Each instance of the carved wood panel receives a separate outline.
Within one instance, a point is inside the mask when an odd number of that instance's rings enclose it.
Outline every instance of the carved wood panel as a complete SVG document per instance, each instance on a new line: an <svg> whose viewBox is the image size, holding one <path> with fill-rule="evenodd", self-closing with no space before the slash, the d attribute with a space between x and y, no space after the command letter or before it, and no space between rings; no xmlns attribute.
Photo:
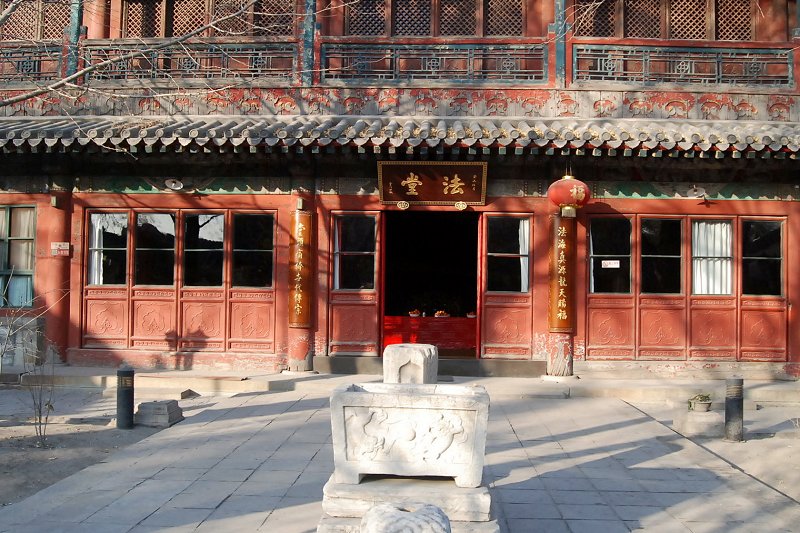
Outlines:
<svg viewBox="0 0 800 533"><path fill-rule="evenodd" d="M743 308L741 313L740 338L740 359L750 361L767 361L786 360L787 354L787 315L785 305L768 308Z"/></svg>
<svg viewBox="0 0 800 533"><path fill-rule="evenodd" d="M634 309L623 301L616 301L617 307L604 307L590 308L588 314L587 345L587 359L595 358L612 359L630 359L634 357Z"/></svg>
<svg viewBox="0 0 800 533"><path fill-rule="evenodd" d="M330 309L330 352L342 354L347 353L357 355L378 355L379 333L377 300L374 294L361 294L360 302L355 299L351 299L352 293L339 302L336 296L332 298Z"/></svg>
<svg viewBox="0 0 800 533"><path fill-rule="evenodd" d="M231 302L230 307L230 326L229 345L230 349L245 350L274 351L274 302L255 303L251 302Z"/></svg>
<svg viewBox="0 0 800 533"><path fill-rule="evenodd" d="M128 317L127 300L115 300L110 298L86 300L84 332L84 345L89 346L108 346L123 347L127 346L127 340L128 330L127 325Z"/></svg>
<svg viewBox="0 0 800 533"><path fill-rule="evenodd" d="M691 309L690 314L690 347L689 358L694 359L709 359L736 360L736 341L737 337L736 324L736 311L734 306L728 307L723 304L715 308L700 307Z"/></svg>
<svg viewBox="0 0 800 533"><path fill-rule="evenodd" d="M182 306L182 311L179 348L194 350L202 349L217 350L222 350L224 346L225 311L223 302L201 301L183 301Z"/></svg>
<svg viewBox="0 0 800 533"><path fill-rule="evenodd" d="M174 301L137 300L133 302L133 330L130 344L135 347L161 349L174 349L176 338L176 323L175 319L176 309Z"/></svg>
<svg viewBox="0 0 800 533"><path fill-rule="evenodd" d="M639 335L638 358L658 360L665 359L686 359L686 310L682 308L675 308L671 306L665 309L651 308L639 308ZM655 305L657 302L647 302ZM664 302L669 305L671 301Z"/></svg>
<svg viewBox="0 0 800 533"><path fill-rule="evenodd" d="M497 302L490 303L491 299L487 297L483 313L482 355L486 357L521 358L530 358L532 342L532 310L529 296L523 295L514 299L524 301L523 306L516 302L511 305L502 305Z"/></svg>

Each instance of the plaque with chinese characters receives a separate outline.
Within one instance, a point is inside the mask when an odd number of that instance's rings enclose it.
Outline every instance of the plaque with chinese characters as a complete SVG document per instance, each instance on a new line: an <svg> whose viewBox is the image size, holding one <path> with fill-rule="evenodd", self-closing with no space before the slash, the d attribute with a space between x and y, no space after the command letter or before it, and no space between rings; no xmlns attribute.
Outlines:
<svg viewBox="0 0 800 533"><path fill-rule="evenodd" d="M412 162L386 161L378 163L380 201L385 204L395 204L402 208L412 205L451 205L461 208L471 205L485 205L485 196L487 167L487 163L461 162Z"/></svg>

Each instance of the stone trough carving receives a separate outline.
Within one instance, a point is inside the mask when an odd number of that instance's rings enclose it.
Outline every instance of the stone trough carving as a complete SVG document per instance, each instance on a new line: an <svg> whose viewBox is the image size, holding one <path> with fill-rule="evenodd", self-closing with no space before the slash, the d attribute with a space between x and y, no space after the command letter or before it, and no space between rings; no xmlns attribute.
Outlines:
<svg viewBox="0 0 800 533"><path fill-rule="evenodd" d="M458 487L477 487L481 484L488 419L489 397L483 387L471 387L456 385L367 383L336 388L331 397L331 412L335 471L334 476L337 483L358 484L365 474L382 474L406 476L434 476L453 477Z"/></svg>

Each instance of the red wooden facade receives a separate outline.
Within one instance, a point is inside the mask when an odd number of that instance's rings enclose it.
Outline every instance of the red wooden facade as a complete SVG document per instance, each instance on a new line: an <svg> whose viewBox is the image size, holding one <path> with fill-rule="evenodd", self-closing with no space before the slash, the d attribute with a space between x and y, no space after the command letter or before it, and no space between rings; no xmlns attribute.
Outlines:
<svg viewBox="0 0 800 533"><path fill-rule="evenodd" d="M341 0L320 1L312 14L300 1L264 0L234 17L230 2L87 1L80 27L63 5L58 14L36 12L36 35L26 33L32 14L13 17L1 36L0 107L0 206L9 218L15 205L36 208L32 305L20 307L46 315L46 335L72 364L309 370L314 360L379 357L386 344L431 341L447 358L544 363L555 347L548 313L554 309L553 219L560 211L546 198L547 185L569 171L588 184L594 198L578 211L570 279L574 332L564 327L579 365L653 372L741 371L780 376L800 375L800 330L792 304L798 293L800 214L796 191L800 114L796 2L574 1L558 12L559 3L507 0L363 1L372 11ZM411 202L384 194L379 166L397 165L412 178L422 162L442 170L429 184L445 184L432 201ZM486 175L467 202L448 201L466 167L485 165ZM93 90L24 96L35 85L66 77ZM6 255L0 273L5 293L15 266ZM54 37L66 24L76 27L64 42ZM0 244L14 249L13 227ZM5 313L13 313L13 298L4 298ZM179 44L167 40L197 31Z"/></svg>

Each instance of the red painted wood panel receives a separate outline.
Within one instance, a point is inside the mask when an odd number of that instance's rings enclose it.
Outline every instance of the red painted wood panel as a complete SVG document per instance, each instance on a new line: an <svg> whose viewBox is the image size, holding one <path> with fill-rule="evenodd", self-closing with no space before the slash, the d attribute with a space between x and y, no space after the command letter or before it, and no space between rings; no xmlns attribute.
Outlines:
<svg viewBox="0 0 800 533"><path fill-rule="evenodd" d="M384 316L384 329L383 346L401 343L422 343L435 345L441 349L475 349L476 343L477 319L460 317L414 317Z"/></svg>

